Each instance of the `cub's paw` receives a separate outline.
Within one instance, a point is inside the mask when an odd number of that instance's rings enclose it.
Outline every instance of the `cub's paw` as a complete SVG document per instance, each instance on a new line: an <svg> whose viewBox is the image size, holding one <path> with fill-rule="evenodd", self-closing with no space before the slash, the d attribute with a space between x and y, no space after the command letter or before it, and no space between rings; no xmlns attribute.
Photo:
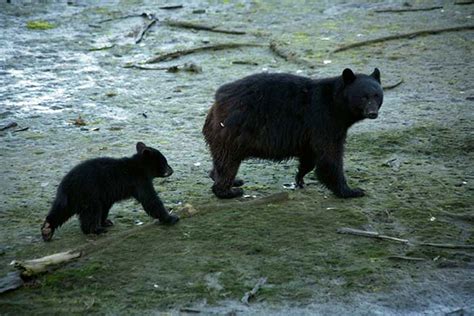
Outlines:
<svg viewBox="0 0 474 316"><path fill-rule="evenodd" d="M168 216L162 219L159 219L160 223L162 223L166 225L172 225L176 224L179 220L180 218L178 216L171 214L168 215Z"/></svg>
<svg viewBox="0 0 474 316"><path fill-rule="evenodd" d="M45 221L42 226L41 228L41 232L43 240L45 241L49 241L51 240L54 233L54 229L49 222Z"/></svg>
<svg viewBox="0 0 474 316"><path fill-rule="evenodd" d="M107 219L102 223L103 228L104 227L110 227L114 225L114 224L111 220Z"/></svg>
<svg viewBox="0 0 474 316"><path fill-rule="evenodd" d="M343 198L354 198L361 197L365 196L365 192L361 189L360 188L356 188L354 189L350 189L345 191L338 195L339 196Z"/></svg>
<svg viewBox="0 0 474 316"><path fill-rule="evenodd" d="M214 193L218 198L225 199L229 199L239 197L243 195L243 189L239 188L231 188L226 190L224 189L220 189L216 187L213 187L212 189Z"/></svg>

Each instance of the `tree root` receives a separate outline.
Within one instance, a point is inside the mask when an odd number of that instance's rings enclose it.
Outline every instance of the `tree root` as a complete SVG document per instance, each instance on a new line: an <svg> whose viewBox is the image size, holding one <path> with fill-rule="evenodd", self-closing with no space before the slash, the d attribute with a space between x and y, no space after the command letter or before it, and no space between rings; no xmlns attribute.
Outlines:
<svg viewBox="0 0 474 316"><path fill-rule="evenodd" d="M456 32L461 31L470 30L474 29L474 25L467 25L463 26L459 26L446 28L434 29L423 30L412 32L387 36L354 43L349 44L341 46L333 50L332 53L335 53L348 50L354 48L371 45L377 43L384 42L406 38L412 38L420 36L438 34L448 32Z"/></svg>
<svg viewBox="0 0 474 316"><path fill-rule="evenodd" d="M245 47L260 47L264 45L252 43L224 43L220 44L210 45L192 48L158 55L149 59L144 62L146 64L156 63L170 60L182 57L183 56L191 54L198 52L207 51L212 51L229 49L233 49Z"/></svg>

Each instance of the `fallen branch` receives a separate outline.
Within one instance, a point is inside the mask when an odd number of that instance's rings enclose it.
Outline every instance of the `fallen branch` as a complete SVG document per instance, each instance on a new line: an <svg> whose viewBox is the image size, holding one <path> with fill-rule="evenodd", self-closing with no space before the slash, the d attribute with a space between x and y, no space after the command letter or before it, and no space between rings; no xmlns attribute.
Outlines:
<svg viewBox="0 0 474 316"><path fill-rule="evenodd" d="M337 230L337 232L341 234L349 234L367 237L381 239L389 240L403 243L408 244L410 240L404 239L402 239L385 235L380 234L377 232L373 232L355 229L351 228L346 228L344 227Z"/></svg>
<svg viewBox="0 0 474 316"><path fill-rule="evenodd" d="M285 61L292 62L311 68L315 68L315 65L308 61L304 59L299 58L295 52L283 49L276 41L271 41L269 47L271 51L272 52L277 56L285 60Z"/></svg>
<svg viewBox="0 0 474 316"><path fill-rule="evenodd" d="M184 71L194 73L201 73L203 69L199 66L193 63L185 63L183 66L175 65L167 67L150 67L138 64L127 64L122 67L125 68L133 68L143 70L166 70L167 72L174 73L181 71Z"/></svg>
<svg viewBox="0 0 474 316"><path fill-rule="evenodd" d="M399 34L392 35L368 40L349 44L341 46L333 50L332 53L335 53L363 46L365 46L377 43L389 41L406 38L413 38L419 36L438 34L448 32L454 32L474 29L474 25L468 25L466 26L460 26L445 28L435 29L431 29Z"/></svg>
<svg viewBox="0 0 474 316"><path fill-rule="evenodd" d="M383 89L386 90L394 89L395 88L402 84L404 81L403 77L402 79L401 79L396 83L391 85L387 85L383 86Z"/></svg>
<svg viewBox="0 0 474 316"><path fill-rule="evenodd" d="M15 122L10 122L8 123L4 126L0 127L0 131L2 131L6 130L10 128L16 127L19 125Z"/></svg>
<svg viewBox="0 0 474 316"><path fill-rule="evenodd" d="M384 9L374 10L374 12L379 13L398 13L409 12L426 11L430 11L434 10L441 9L444 7L442 6L432 6L432 7L412 8L402 8Z"/></svg>
<svg viewBox="0 0 474 316"><path fill-rule="evenodd" d="M249 300L254 297L255 297L257 293L264 284L266 283L267 279L266 277L262 277L264 278L260 278L257 283L252 290L245 293L241 300L242 303L246 305L249 305Z"/></svg>
<svg viewBox="0 0 474 316"><path fill-rule="evenodd" d="M21 261L13 261L11 264L21 271L21 275L24 277L31 277L42 273L47 271L50 267L56 267L61 264L75 259L81 256L81 251L68 251L66 252L58 253L40 258L31 260Z"/></svg>
<svg viewBox="0 0 474 316"><path fill-rule="evenodd" d="M179 9L183 8L183 5L168 5L170 6L165 6L159 7L159 9L166 10L170 10Z"/></svg>
<svg viewBox="0 0 474 316"><path fill-rule="evenodd" d="M436 243L423 242L417 245L423 246L436 247L440 248L457 249L474 249L474 245L464 245L454 244L450 244L442 243L444 244Z"/></svg>
<svg viewBox="0 0 474 316"><path fill-rule="evenodd" d="M402 243L407 244L411 244L417 246L425 246L442 248L457 249L474 249L474 245L447 244L443 244L426 242L416 243L412 243L408 240L389 236L380 234L381 233L355 229L351 228L347 228L343 227L338 229L336 233L344 234L348 234L366 237L393 241Z"/></svg>
<svg viewBox="0 0 474 316"><path fill-rule="evenodd" d="M469 5L474 4L474 1L469 1L470 0L466 1L457 1L453 4L456 5Z"/></svg>
<svg viewBox="0 0 474 316"><path fill-rule="evenodd" d="M141 42L144 36L151 27L158 21L157 19L153 18L150 23L149 22L141 32L137 39L136 38L135 44L137 44Z"/></svg>
<svg viewBox="0 0 474 316"><path fill-rule="evenodd" d="M415 261L426 261L426 259L417 257L403 256L389 256L388 259L394 260L398 260Z"/></svg>
<svg viewBox="0 0 474 316"><path fill-rule="evenodd" d="M259 47L264 46L260 44L248 43L226 43L220 44L210 45L192 48L163 54L153 57L148 60L144 62L145 64L156 63L163 61L167 61L198 52L206 51L210 50L212 51L230 49L234 49L244 47Z"/></svg>
<svg viewBox="0 0 474 316"><path fill-rule="evenodd" d="M193 23L184 21L169 20L165 20L163 23L169 26L174 27L178 27L188 29L203 30L213 32L221 33L239 35L243 35L247 33L243 31L231 30L221 29L214 26L210 26L206 25Z"/></svg>
<svg viewBox="0 0 474 316"><path fill-rule="evenodd" d="M134 14L128 15L112 18L107 19L96 22L99 23L104 23L117 20L132 18L137 17L141 17L146 18L151 20L154 19L154 15L150 13L144 13L146 12L139 14Z"/></svg>

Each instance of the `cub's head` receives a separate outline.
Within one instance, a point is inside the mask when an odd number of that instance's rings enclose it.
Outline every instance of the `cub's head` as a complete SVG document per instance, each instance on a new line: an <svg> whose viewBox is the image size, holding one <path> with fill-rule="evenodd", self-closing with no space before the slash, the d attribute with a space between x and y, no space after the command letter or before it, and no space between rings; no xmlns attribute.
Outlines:
<svg viewBox="0 0 474 316"><path fill-rule="evenodd" d="M154 177L168 177L173 173L173 169L168 165L167 160L164 155L159 152L158 150L147 146L142 142L138 142L136 145L137 155L143 160L144 164L150 173Z"/></svg>
<svg viewBox="0 0 474 316"><path fill-rule="evenodd" d="M346 68L342 74L343 89L342 90L344 103L348 106L352 117L357 120L361 120L366 118L375 119L378 117L378 113L383 101L383 90L381 86L380 76L380 72L376 67L371 75L358 74L354 74L351 69Z"/></svg>

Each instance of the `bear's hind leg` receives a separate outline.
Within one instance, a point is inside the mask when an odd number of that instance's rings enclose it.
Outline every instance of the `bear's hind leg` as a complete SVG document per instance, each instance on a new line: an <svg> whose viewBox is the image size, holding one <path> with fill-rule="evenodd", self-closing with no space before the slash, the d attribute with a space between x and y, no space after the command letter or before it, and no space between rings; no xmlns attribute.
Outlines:
<svg viewBox="0 0 474 316"><path fill-rule="evenodd" d="M236 175L240 166L240 160L234 160L224 163L218 163L214 162L214 184L212 188L213 193L218 197L224 199L228 199L238 197L243 195L243 190L240 188L234 188L233 186Z"/></svg>
<svg viewBox="0 0 474 316"><path fill-rule="evenodd" d="M97 203L83 207L79 213L79 217L81 229L84 234L100 234L106 232L106 229L102 225L102 214L100 204Z"/></svg>
<svg viewBox="0 0 474 316"><path fill-rule="evenodd" d="M295 178L296 187L300 188L304 188L305 184L303 179L305 175L315 168L316 163L315 162L313 156L308 154L308 155L301 156L299 159L299 164L298 171Z"/></svg>
<svg viewBox="0 0 474 316"><path fill-rule="evenodd" d="M114 224L111 220L107 218L111 207L113 206L109 204L108 205L104 205L102 208L101 221L101 226L104 227L109 227L114 225Z"/></svg>

